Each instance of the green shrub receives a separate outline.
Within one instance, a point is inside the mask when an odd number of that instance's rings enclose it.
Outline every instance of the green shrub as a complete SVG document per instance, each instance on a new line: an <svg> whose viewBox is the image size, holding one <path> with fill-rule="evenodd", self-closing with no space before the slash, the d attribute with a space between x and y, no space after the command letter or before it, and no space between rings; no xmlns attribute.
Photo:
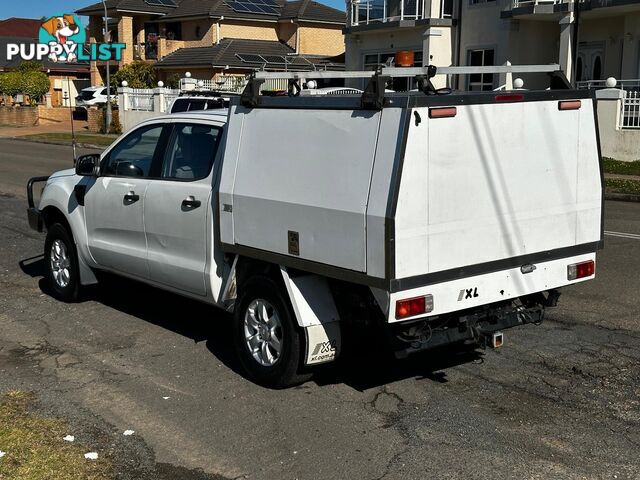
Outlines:
<svg viewBox="0 0 640 480"><path fill-rule="evenodd" d="M23 73L19 73L20 77L20 93L22 93L29 96L31 103L34 104L50 91L50 81L48 77L45 73L31 70Z"/></svg>
<svg viewBox="0 0 640 480"><path fill-rule="evenodd" d="M119 87L121 86L123 81L127 81L130 88L155 88L157 85L157 79L155 71L152 65L145 62L137 61L123 67L113 75L112 79L115 85Z"/></svg>
<svg viewBox="0 0 640 480"><path fill-rule="evenodd" d="M167 88L174 89L179 89L180 87L180 81L182 77L177 73L175 73L168 77L165 85Z"/></svg>
<svg viewBox="0 0 640 480"><path fill-rule="evenodd" d="M0 92L4 95L15 97L17 95L21 93L21 74L18 72L10 72L8 73L0 74Z"/></svg>

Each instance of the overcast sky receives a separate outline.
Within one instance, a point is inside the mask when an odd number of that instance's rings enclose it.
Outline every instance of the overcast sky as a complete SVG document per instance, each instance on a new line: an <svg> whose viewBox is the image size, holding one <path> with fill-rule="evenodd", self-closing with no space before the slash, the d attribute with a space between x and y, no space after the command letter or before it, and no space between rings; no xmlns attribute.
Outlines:
<svg viewBox="0 0 640 480"><path fill-rule="evenodd" d="M97 0L18 0L0 0L0 18L4 19L12 17L35 18L39 18L59 13L71 12L79 8L96 3ZM341 10L345 10L345 4L344 0L322 0L322 3L332 6Z"/></svg>

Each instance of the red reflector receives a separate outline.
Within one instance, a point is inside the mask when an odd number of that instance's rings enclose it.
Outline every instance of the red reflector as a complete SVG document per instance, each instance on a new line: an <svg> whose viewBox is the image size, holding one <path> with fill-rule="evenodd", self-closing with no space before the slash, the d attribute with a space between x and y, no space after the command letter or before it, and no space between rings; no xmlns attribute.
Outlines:
<svg viewBox="0 0 640 480"><path fill-rule="evenodd" d="M413 298L412 299L400 300L396 302L396 319L400 319L418 316L427 313L433 312L434 308L434 302L433 295L425 295L425 296Z"/></svg>
<svg viewBox="0 0 640 480"><path fill-rule="evenodd" d="M449 118L457 116L457 107L447 107L445 108L429 108L429 118Z"/></svg>
<svg viewBox="0 0 640 480"><path fill-rule="evenodd" d="M558 103L558 107L560 111L569 110L577 110L581 108L581 103L580 99L575 101L561 101Z"/></svg>
<svg viewBox="0 0 640 480"><path fill-rule="evenodd" d="M524 95L517 94L513 94L511 95L497 95L494 99L498 102L514 102L523 101L524 99Z"/></svg>
<svg viewBox="0 0 640 480"><path fill-rule="evenodd" d="M419 297L417 298L397 301L396 306L396 319L406 318L426 313L426 297Z"/></svg>
<svg viewBox="0 0 640 480"><path fill-rule="evenodd" d="M592 260L589 261L571 265L567 267L568 280L575 280L592 276L595 274L595 262Z"/></svg>

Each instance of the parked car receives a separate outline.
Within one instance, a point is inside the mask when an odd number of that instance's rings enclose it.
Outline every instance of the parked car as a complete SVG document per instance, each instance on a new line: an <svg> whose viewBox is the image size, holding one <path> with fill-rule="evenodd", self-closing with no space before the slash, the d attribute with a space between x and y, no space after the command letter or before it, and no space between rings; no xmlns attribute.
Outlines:
<svg viewBox="0 0 640 480"><path fill-rule="evenodd" d="M76 107L86 107L106 104L107 100L107 88L103 86L92 86L82 90L76 98ZM112 88L112 99L117 99L117 93L116 89Z"/></svg>
<svg viewBox="0 0 640 480"><path fill-rule="evenodd" d="M503 345L503 329L543 321L546 309L557 304L560 288L595 278L596 252L603 246L603 188L593 92L566 88L546 91L479 92L445 95L375 92L361 96L261 97L256 78L241 99L234 99L230 109L175 114L148 120L121 137L101 155L80 156L74 168L28 182L29 224L37 231L47 230L44 251L48 282L55 297L68 302L76 300L82 287L97 282L96 271L110 271L234 312L233 341L246 375L269 388L293 385L309 378L315 365L333 361L368 329L384 332L397 357L449 344L472 343L496 348ZM33 184L47 182L37 209L33 200ZM344 325L354 325L349 336L343 336Z"/></svg>
<svg viewBox="0 0 640 480"><path fill-rule="evenodd" d="M191 93L186 95L181 95L174 100L170 108L170 113L178 113L194 111L214 110L219 109L225 109L229 108L231 98L239 96L236 94L217 92L208 92L200 94L195 94Z"/></svg>

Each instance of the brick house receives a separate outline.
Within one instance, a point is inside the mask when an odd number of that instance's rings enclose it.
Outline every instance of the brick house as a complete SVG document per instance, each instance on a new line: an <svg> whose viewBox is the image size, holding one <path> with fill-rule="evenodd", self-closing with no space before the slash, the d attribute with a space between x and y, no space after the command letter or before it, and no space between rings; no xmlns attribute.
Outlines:
<svg viewBox="0 0 640 480"><path fill-rule="evenodd" d="M318 64L334 66L341 62L340 56L344 51L344 39L345 13L311 0L106 0L113 42L127 43L122 62L112 62L114 70L135 60L150 62L157 66L160 79L190 71L200 79L215 79L217 75L238 73L257 68L278 70L290 67L296 57L308 57L308 61L297 60L312 69ZM101 42L104 10L102 2L77 10L76 14L90 16L89 25L90 41ZM92 61L91 76L93 85L104 83L104 65ZM259 60L250 54L279 56L287 59L281 64ZM215 64L214 60L224 57L224 64Z"/></svg>

